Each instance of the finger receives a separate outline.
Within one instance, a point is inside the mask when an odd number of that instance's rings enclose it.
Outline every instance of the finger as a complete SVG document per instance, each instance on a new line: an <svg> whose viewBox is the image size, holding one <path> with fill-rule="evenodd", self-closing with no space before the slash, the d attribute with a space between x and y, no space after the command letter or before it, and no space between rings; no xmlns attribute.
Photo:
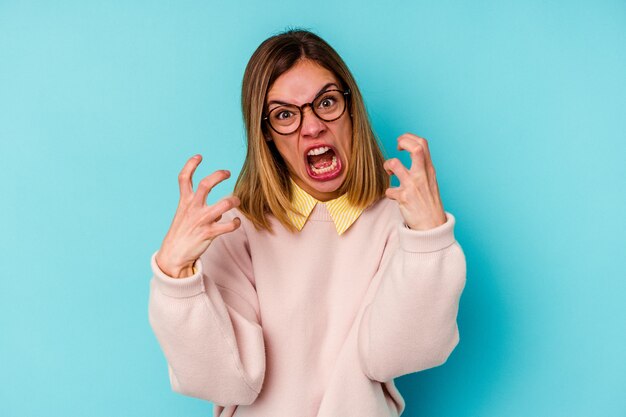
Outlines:
<svg viewBox="0 0 626 417"><path fill-rule="evenodd" d="M437 190L436 178L436 174L435 169L433 164L429 147L428 143L426 139L415 135L412 135L415 139L422 147L424 155L424 167L427 179L430 186L432 190Z"/></svg>
<svg viewBox="0 0 626 417"><path fill-rule="evenodd" d="M426 161L425 151L423 145L416 139L418 138L409 137L405 134L398 138L398 150L405 150L409 152L411 159L411 166L409 170L412 173L422 173L426 174Z"/></svg>
<svg viewBox="0 0 626 417"><path fill-rule="evenodd" d="M228 233L233 231L240 227L241 221L239 217L235 217L234 219L228 222L224 223L216 223L212 228L212 233L214 237L216 237L222 234Z"/></svg>
<svg viewBox="0 0 626 417"><path fill-rule="evenodd" d="M195 195L193 200L193 204L200 206L206 204L206 200L208 195L213 188L219 183L230 177L230 172L226 170L218 170L206 177L201 180L199 184Z"/></svg>
<svg viewBox="0 0 626 417"><path fill-rule="evenodd" d="M425 167L429 176L434 174L434 167L429 147L428 142L425 138L414 135L409 133L405 133L405 134L401 136L414 140L422 146L424 151L424 155Z"/></svg>
<svg viewBox="0 0 626 417"><path fill-rule="evenodd" d="M386 197L387 197L393 200L399 200L400 198L400 192L399 187L389 187L391 188L387 188L385 192Z"/></svg>
<svg viewBox="0 0 626 417"><path fill-rule="evenodd" d="M401 183L410 179L410 174L406 167L402 163L398 158L392 158L385 161L383 166L387 172L391 175L391 174L395 175L399 179Z"/></svg>
<svg viewBox="0 0 626 417"><path fill-rule="evenodd" d="M213 205L208 207L206 214L203 216L202 220L206 222L214 222L218 221L224 213L240 205L240 201L238 197L234 196L230 196L224 198Z"/></svg>
<svg viewBox="0 0 626 417"><path fill-rule="evenodd" d="M183 168L179 173L178 178L180 193L181 198L193 194L192 177L197 167L200 163L202 159L201 155L197 154L189 159L186 163Z"/></svg>

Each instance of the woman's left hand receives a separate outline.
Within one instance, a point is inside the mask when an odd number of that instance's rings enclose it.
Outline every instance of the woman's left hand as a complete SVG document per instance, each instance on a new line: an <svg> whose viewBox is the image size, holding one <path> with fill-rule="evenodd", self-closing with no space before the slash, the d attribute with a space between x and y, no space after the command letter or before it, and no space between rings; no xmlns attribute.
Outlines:
<svg viewBox="0 0 626 417"><path fill-rule="evenodd" d="M386 196L398 202L400 210L408 227L415 230L427 230L444 224L447 220L440 197L434 169L426 139L420 137L410 133L406 133L398 137L398 150L407 150L411 156L411 166L408 170L396 157L385 161L384 168L390 174L396 175L400 182L400 186L386 189Z"/></svg>

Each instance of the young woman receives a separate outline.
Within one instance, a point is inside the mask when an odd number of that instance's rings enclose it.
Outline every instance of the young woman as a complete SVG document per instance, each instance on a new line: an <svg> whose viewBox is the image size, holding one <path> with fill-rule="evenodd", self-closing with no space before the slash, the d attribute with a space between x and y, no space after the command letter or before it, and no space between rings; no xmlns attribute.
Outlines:
<svg viewBox="0 0 626 417"><path fill-rule="evenodd" d="M410 152L412 165L407 169L398 159L384 160L368 119L361 94L346 64L326 42L308 31L291 30L265 40L252 55L245 72L242 89L242 108L247 132L248 152L233 195L209 207L205 199L212 188L230 175L220 170L201 180L194 194L191 178L202 157L197 155L188 160L179 176L180 200L173 222L160 248L153 256L149 312L150 322L167 360L171 385L176 392L214 402L215 417L357 417L400 416L406 404L394 384L394 378L443 364L459 341L456 317L467 270L463 251L453 236L455 217L443 209L426 140L410 133L398 137L398 148ZM389 188L389 173L398 176L400 187Z"/></svg>

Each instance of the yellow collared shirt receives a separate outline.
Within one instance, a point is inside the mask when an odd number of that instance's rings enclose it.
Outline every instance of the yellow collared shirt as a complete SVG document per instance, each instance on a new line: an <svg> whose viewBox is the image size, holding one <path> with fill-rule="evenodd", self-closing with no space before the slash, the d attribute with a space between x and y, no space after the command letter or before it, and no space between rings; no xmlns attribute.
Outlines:
<svg viewBox="0 0 626 417"><path fill-rule="evenodd" d="M339 236L346 231L358 218L365 209L350 204L346 194L324 203L333 221ZM300 231L304 226L309 216L316 204L321 202L303 190L291 179L292 191L292 202L293 208L298 212L288 211L287 215L293 225Z"/></svg>

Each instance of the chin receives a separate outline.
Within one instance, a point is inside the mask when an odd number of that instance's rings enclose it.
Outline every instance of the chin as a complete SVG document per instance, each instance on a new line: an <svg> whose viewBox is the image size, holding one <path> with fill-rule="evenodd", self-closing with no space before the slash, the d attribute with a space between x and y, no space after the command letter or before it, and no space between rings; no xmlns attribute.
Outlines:
<svg viewBox="0 0 626 417"><path fill-rule="evenodd" d="M319 200L326 200L333 199L339 197L337 193L343 184L345 180L345 175L342 174L331 178L321 180L312 178L310 176L306 178L305 184L306 184L319 195L312 195Z"/></svg>

